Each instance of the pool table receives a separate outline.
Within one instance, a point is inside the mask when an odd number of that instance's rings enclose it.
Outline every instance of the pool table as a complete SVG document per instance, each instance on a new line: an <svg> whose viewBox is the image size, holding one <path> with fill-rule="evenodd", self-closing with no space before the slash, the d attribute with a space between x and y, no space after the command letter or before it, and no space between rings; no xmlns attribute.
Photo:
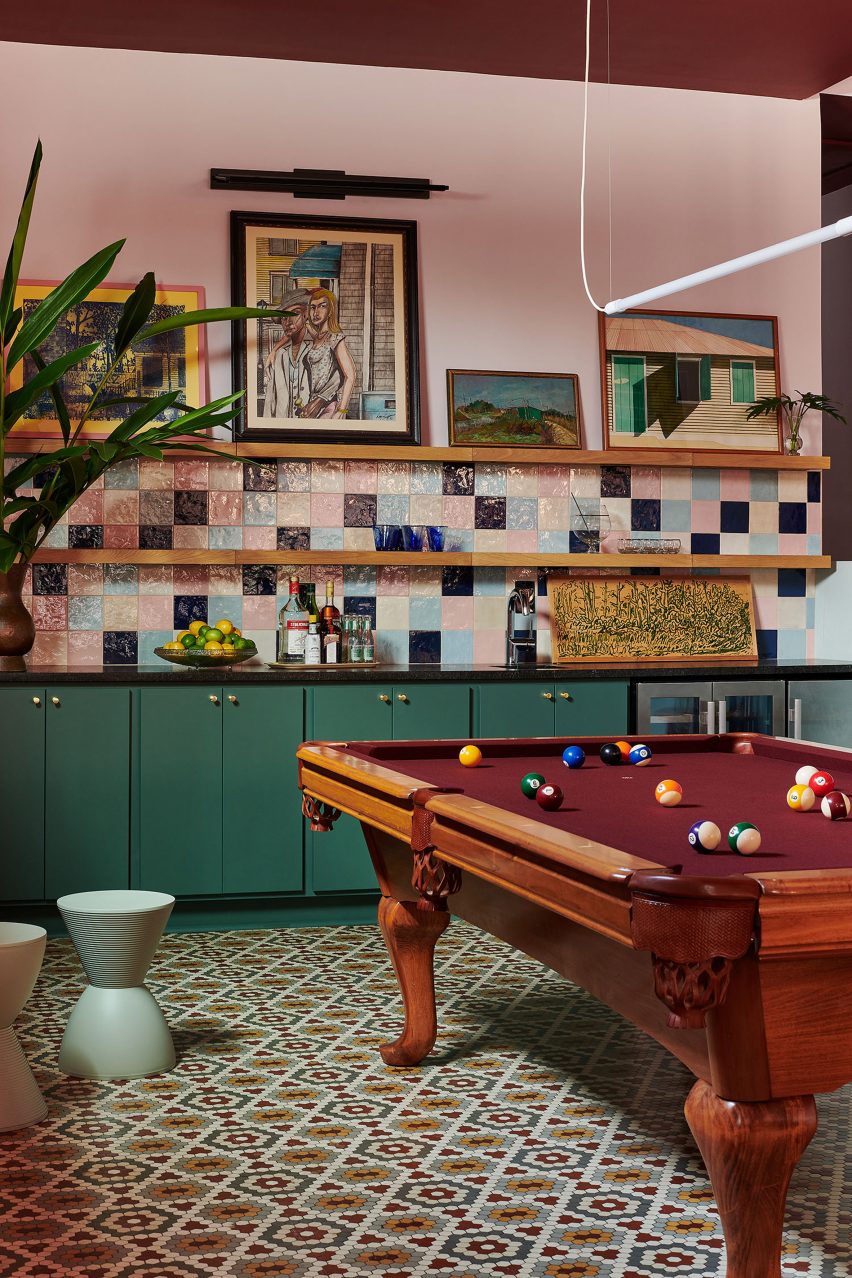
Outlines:
<svg viewBox="0 0 852 1278"><path fill-rule="evenodd" d="M660 1042L697 1077L684 1106L687 1120L707 1165L726 1235L728 1278L779 1278L784 1203L792 1171L816 1129L814 1093L835 1090L852 1079L852 820L828 821L816 807L807 813L790 810L785 797L802 763L831 771L838 788L852 795L852 752L750 734L654 737L649 764L605 766L598 755L603 738L578 741L587 754L585 765L572 771L561 762L565 739L481 740L482 765L466 769L457 759L463 741L306 743L297 750L303 809L315 830L329 829L341 811L360 819L380 887L379 923L401 988L406 1023L399 1039L380 1048L386 1062L410 1067L429 1054L437 1034L433 970L434 948L452 913L479 926L572 980ZM565 791L559 811L546 811L520 791L522 776L537 770ZM727 829L742 819L759 826L763 844L751 857L729 851ZM686 839L691 824L710 819L722 829L723 841L715 853L696 852ZM663 808L653 797L657 782L669 777L684 787L681 805Z"/></svg>

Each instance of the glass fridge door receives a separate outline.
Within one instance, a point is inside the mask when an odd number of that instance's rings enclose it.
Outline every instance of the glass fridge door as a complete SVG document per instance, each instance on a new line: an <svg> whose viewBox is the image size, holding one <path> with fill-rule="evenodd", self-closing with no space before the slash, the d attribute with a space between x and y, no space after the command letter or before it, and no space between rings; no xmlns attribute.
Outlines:
<svg viewBox="0 0 852 1278"><path fill-rule="evenodd" d="M713 683L713 697L717 704L716 724L718 732L751 732L769 735L785 735L785 685L783 681L733 681L729 683L717 682Z"/></svg>
<svg viewBox="0 0 852 1278"><path fill-rule="evenodd" d="M695 734L715 731L715 707L712 701L712 684L697 682L693 683L640 683L637 687L637 734L649 736L668 734Z"/></svg>
<svg viewBox="0 0 852 1278"><path fill-rule="evenodd" d="M793 681L789 684L790 736L804 741L848 748L852 743L852 681L843 679Z"/></svg>

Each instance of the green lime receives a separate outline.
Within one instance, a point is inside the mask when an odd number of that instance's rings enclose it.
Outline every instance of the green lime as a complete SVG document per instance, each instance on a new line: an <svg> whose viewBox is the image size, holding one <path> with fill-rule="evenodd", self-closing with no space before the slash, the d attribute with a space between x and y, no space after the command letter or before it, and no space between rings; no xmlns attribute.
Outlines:
<svg viewBox="0 0 852 1278"><path fill-rule="evenodd" d="M200 634L196 637L194 647L197 649L203 649L205 645L206 640L204 636Z"/></svg>
<svg viewBox="0 0 852 1278"><path fill-rule="evenodd" d="M187 634L182 637L181 643L184 649L189 649L196 646L196 642L195 637L191 634Z"/></svg>
<svg viewBox="0 0 852 1278"><path fill-rule="evenodd" d="M238 650L243 650L249 646L248 641L239 636L232 636L234 647Z"/></svg>
<svg viewBox="0 0 852 1278"><path fill-rule="evenodd" d="M256 649L256 645L255 641L249 638L243 638L243 648L252 650Z"/></svg>
<svg viewBox="0 0 852 1278"><path fill-rule="evenodd" d="M206 636L210 628L206 624L202 624L198 629L196 633L197 637L202 637Z"/></svg>
<svg viewBox="0 0 852 1278"><path fill-rule="evenodd" d="M214 640L220 642L224 639L224 634L218 627L211 627L206 630L205 639L208 641Z"/></svg>

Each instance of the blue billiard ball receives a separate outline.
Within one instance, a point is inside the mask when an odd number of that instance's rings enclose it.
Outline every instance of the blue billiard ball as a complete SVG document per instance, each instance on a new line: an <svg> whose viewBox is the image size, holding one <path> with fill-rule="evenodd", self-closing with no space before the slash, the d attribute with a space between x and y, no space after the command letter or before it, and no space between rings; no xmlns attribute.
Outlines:
<svg viewBox="0 0 852 1278"><path fill-rule="evenodd" d="M563 763L569 768L573 769L582 767L585 761L585 753L581 747L574 745L568 747L563 751L562 758Z"/></svg>
<svg viewBox="0 0 852 1278"><path fill-rule="evenodd" d="M639 767L647 765L652 760L652 752L649 747L643 744L636 744L631 749L628 757L629 763Z"/></svg>

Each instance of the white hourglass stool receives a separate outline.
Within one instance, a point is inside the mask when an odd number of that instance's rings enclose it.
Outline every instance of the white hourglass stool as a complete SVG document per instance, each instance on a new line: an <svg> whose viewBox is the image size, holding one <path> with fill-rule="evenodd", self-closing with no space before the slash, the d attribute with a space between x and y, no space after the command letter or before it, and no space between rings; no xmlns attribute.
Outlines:
<svg viewBox="0 0 852 1278"><path fill-rule="evenodd" d="M47 1116L48 1109L34 1078L14 1029L13 1023L28 1000L39 974L46 946L46 930L37 926L13 922L0 922L0 1131L14 1130L40 1122Z"/></svg>
<svg viewBox="0 0 852 1278"><path fill-rule="evenodd" d="M68 1075L102 1080L136 1078L168 1071L176 1064L174 1047L163 1013L143 982L176 899L172 895L141 890L108 890L77 893L60 897L57 904L90 983L71 1012L60 1049L58 1067Z"/></svg>

